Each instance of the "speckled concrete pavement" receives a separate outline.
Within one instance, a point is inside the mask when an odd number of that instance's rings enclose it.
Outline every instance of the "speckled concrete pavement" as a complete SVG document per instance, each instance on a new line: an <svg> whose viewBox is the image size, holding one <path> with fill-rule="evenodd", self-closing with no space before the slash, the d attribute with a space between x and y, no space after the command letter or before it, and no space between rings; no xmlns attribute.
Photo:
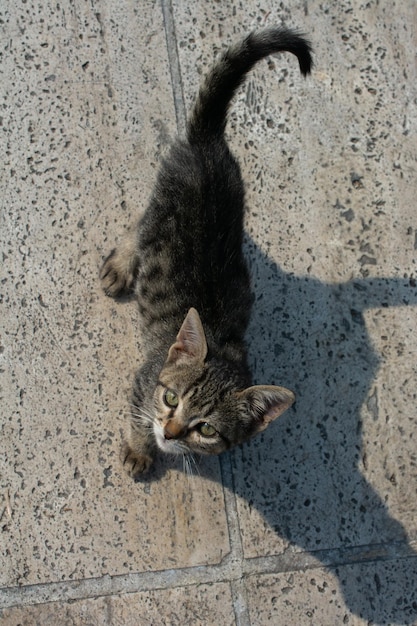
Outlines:
<svg viewBox="0 0 417 626"><path fill-rule="evenodd" d="M264 625L417 624L417 487L416 424L417 337L416 90L417 5L414 0L248 2L63 0L1 0L1 41L1 308L0 623L4 625ZM160 159L173 136L182 129L200 79L220 49L253 28L282 23L303 29L313 41L316 66L310 79L301 78L294 58L284 54L260 63L236 98L228 127L231 145L241 162L247 186L247 251L251 264L256 304L249 333L253 371L258 382L281 383L295 389L298 403L263 435L222 458L204 459L189 478L177 460L162 459L149 482L134 484L123 474L119 453L133 372L141 359L138 320L134 302L115 303L102 294L97 273L102 259L146 204Z"/></svg>

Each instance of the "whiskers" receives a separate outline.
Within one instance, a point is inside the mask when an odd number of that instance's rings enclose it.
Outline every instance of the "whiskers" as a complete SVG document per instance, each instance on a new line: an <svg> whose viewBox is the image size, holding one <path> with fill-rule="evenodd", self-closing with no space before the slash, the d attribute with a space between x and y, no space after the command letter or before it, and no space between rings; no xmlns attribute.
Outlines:
<svg viewBox="0 0 417 626"><path fill-rule="evenodd" d="M194 454L190 451L188 446L184 443L180 441L170 441L170 448L169 453L175 456L182 456L182 469L184 473L187 477L189 479L193 478L194 475L199 473L198 465Z"/></svg>
<svg viewBox="0 0 417 626"><path fill-rule="evenodd" d="M187 445L181 441L177 440L178 441L169 440L169 450L165 447L163 448L165 452L175 457L182 456L182 472L186 475L188 480L190 480L196 475L200 475L197 461L194 454L192 453Z"/></svg>
<svg viewBox="0 0 417 626"><path fill-rule="evenodd" d="M193 453L187 450L187 452L183 452L182 455L183 467L183 471L189 480L192 479L195 474L200 475L200 474L197 462Z"/></svg>
<svg viewBox="0 0 417 626"><path fill-rule="evenodd" d="M126 412L126 415L131 418L133 423L137 422L145 425L152 428L156 421L154 417L148 411L143 408L139 408L133 404L129 404L130 408L131 408L130 412Z"/></svg>
<svg viewBox="0 0 417 626"><path fill-rule="evenodd" d="M130 403L130 411L124 411L125 415L129 417L131 421L131 426L133 430L147 428L152 430L158 447L163 453L177 457L182 457L182 470L189 481L195 476L200 474L197 460L195 454L191 452L187 444L180 440L166 440L164 436L164 430L156 417L148 410L143 407L139 407L134 404Z"/></svg>

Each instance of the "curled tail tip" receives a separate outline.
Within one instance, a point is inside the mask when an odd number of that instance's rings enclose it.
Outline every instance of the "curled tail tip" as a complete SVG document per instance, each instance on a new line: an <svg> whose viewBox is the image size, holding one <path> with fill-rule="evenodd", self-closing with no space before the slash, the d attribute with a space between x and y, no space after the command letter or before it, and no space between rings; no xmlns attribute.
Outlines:
<svg viewBox="0 0 417 626"><path fill-rule="evenodd" d="M300 30L283 27L277 27L276 29L282 39L287 41L288 43L287 51L293 53L298 59L300 70L304 77L310 74L314 64L312 55L313 53L313 48L311 42L306 34Z"/></svg>
<svg viewBox="0 0 417 626"><path fill-rule="evenodd" d="M313 52L311 43L306 35L297 29L288 28L284 26L272 26L264 29L252 31L236 48L238 50L251 50L257 60L274 53L281 52L289 52L297 57L301 73L305 76L311 73L313 65L312 52Z"/></svg>
<svg viewBox="0 0 417 626"><path fill-rule="evenodd" d="M305 37L304 33L300 33L298 36L300 40L300 55L297 55L300 69L301 73L306 77L311 73L314 63L312 55L313 51L312 45L309 39Z"/></svg>
<svg viewBox="0 0 417 626"><path fill-rule="evenodd" d="M310 53L310 51L307 56L303 58L299 58L298 60L301 73L304 77L306 77L311 74L311 72L314 66L314 63Z"/></svg>
<svg viewBox="0 0 417 626"><path fill-rule="evenodd" d="M187 137L190 142L196 141L209 136L220 136L224 132L228 108L231 100L237 89L250 69L263 58L277 52L289 52L297 57L301 73L305 76L310 74L313 64L311 43L300 31L283 27L276 26L252 32L225 51L220 59L207 76L205 81L200 89L192 114L188 122Z"/></svg>
<svg viewBox="0 0 417 626"><path fill-rule="evenodd" d="M301 73L306 76L311 73L313 65L313 60L312 56L313 50L312 45L308 37L301 31L297 29L288 28L284 26L277 26L252 33L256 37L258 34L260 38L277 47L277 50L290 52L296 56L298 60Z"/></svg>

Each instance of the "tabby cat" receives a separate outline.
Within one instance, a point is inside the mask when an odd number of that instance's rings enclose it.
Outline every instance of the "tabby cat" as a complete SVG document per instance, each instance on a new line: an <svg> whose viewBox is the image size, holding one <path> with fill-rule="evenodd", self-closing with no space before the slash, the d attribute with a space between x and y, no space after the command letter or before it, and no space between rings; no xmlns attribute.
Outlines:
<svg viewBox="0 0 417 626"><path fill-rule="evenodd" d="M286 388L266 385L252 386L244 338L249 319L252 299L248 269L242 251L244 204L244 193L240 170L226 143L224 134L229 103L247 73L257 61L272 53L286 51L296 54L302 74L308 75L312 64L310 44L296 32L282 28L272 28L250 34L225 52L206 78L200 90L188 123L186 139L176 141L160 168L150 203L139 224L105 260L100 275L105 293L114 297L134 289L142 321L143 348L146 360L135 376L129 437L123 457L126 470L133 478L148 470L158 449L166 453L183 454L191 453L218 454L246 440L264 429L294 402L294 394Z"/></svg>

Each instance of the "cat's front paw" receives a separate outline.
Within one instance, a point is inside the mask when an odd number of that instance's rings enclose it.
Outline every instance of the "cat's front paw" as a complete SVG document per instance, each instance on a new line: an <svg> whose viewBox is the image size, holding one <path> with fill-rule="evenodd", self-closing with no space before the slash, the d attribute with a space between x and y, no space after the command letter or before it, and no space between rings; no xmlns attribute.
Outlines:
<svg viewBox="0 0 417 626"><path fill-rule="evenodd" d="M111 297L116 297L131 290L133 286L135 278L134 271L134 266L132 267L131 259L127 259L115 248L105 260L100 271L100 278L102 286L106 294Z"/></svg>
<svg viewBox="0 0 417 626"><path fill-rule="evenodd" d="M125 470L133 479L139 478L142 474L146 473L152 464L153 458L146 454L136 452L127 444L125 444L122 449L121 459Z"/></svg>

